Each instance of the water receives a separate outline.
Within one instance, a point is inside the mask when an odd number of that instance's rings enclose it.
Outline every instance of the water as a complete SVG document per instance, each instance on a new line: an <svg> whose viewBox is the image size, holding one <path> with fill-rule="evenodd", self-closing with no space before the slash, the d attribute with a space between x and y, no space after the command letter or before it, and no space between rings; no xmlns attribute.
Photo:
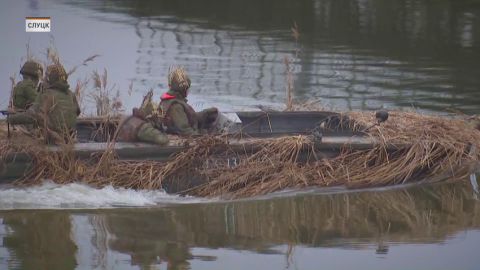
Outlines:
<svg viewBox="0 0 480 270"><path fill-rule="evenodd" d="M27 42L39 58L51 42L47 33L25 33L24 16L52 16L52 34L62 62L69 69L95 53L102 55L86 66L82 66L68 79L71 85L91 75L93 70L108 70L108 87L119 88L127 111L140 104L143 95L153 86L155 99L167 88L168 65L184 65L192 79L190 101L195 107L216 106L222 110L253 109L259 105L283 106L285 98L285 55L291 60L290 66L295 78L293 96L302 100L318 99L320 106L338 109L419 108L425 112L441 114L453 109L469 114L478 113L480 76L480 3L470 0L389 0L379 1L357 0L214 0L140 1L102 0L0 0L0 28L2 35L0 75L0 108L6 108L9 94L10 76L18 73ZM480 238L479 202L474 197L467 179L463 185L328 195L315 192L277 194L256 200L230 202L173 196L160 191L115 190L110 187L97 190L78 184L59 186L47 182L42 186L23 189L0 188L0 236L3 240L0 249L0 269L374 269L477 269L480 262L477 255ZM300 34L297 45L290 29L296 22ZM130 96L127 90L132 81L135 89ZM295 56L296 46L302 50Z"/></svg>
<svg viewBox="0 0 480 270"><path fill-rule="evenodd" d="M410 108L414 106L431 113L442 113L448 110L459 110L465 113L478 113L480 66L480 7L477 1L449 1L396 0L378 1L354 0L242 1L238 0L216 1L151 1L38 0L20 1L9 0L1 2L2 18L2 33L8 37L1 51L0 84L9 86L9 77L19 70L20 59L26 55L25 45L29 39L32 49L38 53L44 52L51 38L45 33L25 33L24 16L52 16L52 32L62 60L67 68L80 63L89 56L97 53L102 55L86 67L82 67L71 76L70 82L73 86L79 78L84 78L94 70L108 69L109 86L120 87L127 110L139 104L144 93L153 86L156 98L167 88L166 75L170 64L183 64L192 78L190 101L205 106L217 106L224 110L249 109L262 104L280 107L285 101L285 73L284 56L289 57L295 78L294 97L303 100L319 99L319 104L328 108L347 109ZM297 47L302 50L295 59L295 41L290 30L296 21L300 34ZM130 97L127 90L133 80L134 91ZM8 87L2 87L2 95L8 96Z"/></svg>
<svg viewBox="0 0 480 270"><path fill-rule="evenodd" d="M478 199L473 201L469 182L458 184L384 191L327 195L308 195L286 196L264 200L225 202L214 201L164 205L136 208L94 209L0 210L0 236L2 240L0 250L0 269L232 269L347 269L478 269L478 242L480 238L480 207ZM91 204L103 204L111 190L90 193L88 200ZM143 203L140 195L132 193L119 193L118 200ZM66 197L74 197L73 186L64 189Z"/></svg>
<svg viewBox="0 0 480 270"><path fill-rule="evenodd" d="M0 190L0 209L56 209L60 208L65 209L73 209L77 208L86 209L101 209L124 206L124 207L157 206L160 204L169 204L173 203L178 204L189 203L212 202L217 200L212 199L208 200L203 198L190 197L182 197L175 195L166 194L163 190L156 191L136 190L120 188L115 189L111 185L100 189L95 189L83 184L74 183L65 185L58 185L50 181L46 181L41 185L28 188L20 188L9 186L3 186Z"/></svg>

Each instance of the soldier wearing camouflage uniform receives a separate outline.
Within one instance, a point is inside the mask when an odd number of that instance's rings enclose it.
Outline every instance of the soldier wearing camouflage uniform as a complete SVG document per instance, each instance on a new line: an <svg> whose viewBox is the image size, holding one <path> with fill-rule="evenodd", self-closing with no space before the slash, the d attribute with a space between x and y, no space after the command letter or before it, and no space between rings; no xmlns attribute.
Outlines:
<svg viewBox="0 0 480 270"><path fill-rule="evenodd" d="M66 142L68 142L67 136L72 137L76 130L76 124L77 118L81 112L78 102L74 93L68 88L70 87L67 81L68 76L64 68L59 64L55 64L48 67L46 72L47 86L42 93L38 94L36 101L26 112L17 114L10 115L7 121L11 124L25 124L38 123L39 128L43 130L46 143L51 144L56 142L52 132L58 133L59 135L64 137Z"/></svg>
<svg viewBox="0 0 480 270"><path fill-rule="evenodd" d="M163 128L161 124L161 119L164 117L160 110L158 104L151 102L146 102L144 101L140 109L138 108L133 108L132 114L123 118L120 122L115 136L115 140L121 142L136 142L140 141L149 143L153 143L162 146L169 144L169 137L163 132Z"/></svg>
<svg viewBox="0 0 480 270"><path fill-rule="evenodd" d="M167 128L167 133L173 134L188 135L199 134L199 124L201 125L205 122L207 116L213 113L218 113L217 108L212 108L206 109L201 112L197 113L195 111L191 106L187 104L188 100L186 98L188 95L191 84L190 78L184 74L184 67L175 68L175 67L169 71L168 79L169 85L169 91L161 95L160 99L161 99L160 105L165 113L165 118L163 123Z"/></svg>
<svg viewBox="0 0 480 270"><path fill-rule="evenodd" d="M34 103L37 96L37 86L39 79L43 74L43 69L41 65L37 62L29 60L24 64L20 70L20 74L23 76L23 80L18 83L14 88L13 99L13 108L16 110L25 110L29 107Z"/></svg>

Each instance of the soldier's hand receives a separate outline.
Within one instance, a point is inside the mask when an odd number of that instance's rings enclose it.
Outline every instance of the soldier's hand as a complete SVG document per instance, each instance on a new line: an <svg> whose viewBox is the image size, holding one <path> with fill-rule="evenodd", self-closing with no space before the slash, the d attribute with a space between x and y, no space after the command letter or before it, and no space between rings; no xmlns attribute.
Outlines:
<svg viewBox="0 0 480 270"><path fill-rule="evenodd" d="M43 93L44 92L44 88L45 88L43 83L40 83L37 87L37 92L39 93Z"/></svg>
<svg viewBox="0 0 480 270"><path fill-rule="evenodd" d="M27 110L35 103L32 102L27 102L25 110Z"/></svg>

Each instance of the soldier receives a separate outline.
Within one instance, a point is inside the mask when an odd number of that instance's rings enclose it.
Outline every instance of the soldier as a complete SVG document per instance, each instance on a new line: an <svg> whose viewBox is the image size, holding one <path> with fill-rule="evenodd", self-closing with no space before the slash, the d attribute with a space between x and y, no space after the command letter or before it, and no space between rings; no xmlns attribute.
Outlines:
<svg viewBox="0 0 480 270"><path fill-rule="evenodd" d="M35 61L30 60L25 62L20 70L20 74L22 74L23 78L13 89L13 108L16 110L26 110L34 103L37 96L37 85L41 76L43 76L43 68L39 63Z"/></svg>
<svg viewBox="0 0 480 270"><path fill-rule="evenodd" d="M74 93L68 88L70 87L67 81L68 77L65 70L61 64L55 64L47 67L46 76L48 86L45 88L44 92L39 94L35 102L26 112L10 115L7 121L11 124L31 124L36 122L43 131L45 140L47 144L54 144L59 135L68 143L68 138L72 138L76 131L76 121L81 112L78 102Z"/></svg>
<svg viewBox="0 0 480 270"><path fill-rule="evenodd" d="M161 99L160 105L165 113L166 115L163 123L167 128L167 133L185 135L199 134L198 127L206 122L207 117L211 114L218 113L217 108L212 108L206 109L201 112L197 113L195 111L191 106L187 104L188 100L186 98L189 92L191 82L188 76L184 74L184 67L175 67L169 71L168 79L169 91L161 95L160 99Z"/></svg>
<svg viewBox="0 0 480 270"><path fill-rule="evenodd" d="M159 105L153 102L143 102L141 109L133 108L132 114L123 118L120 122L115 135L115 140L121 142L135 142L139 141L157 144L157 145L164 146L169 143L169 137L163 132L163 128L161 124L161 120L163 117Z"/></svg>

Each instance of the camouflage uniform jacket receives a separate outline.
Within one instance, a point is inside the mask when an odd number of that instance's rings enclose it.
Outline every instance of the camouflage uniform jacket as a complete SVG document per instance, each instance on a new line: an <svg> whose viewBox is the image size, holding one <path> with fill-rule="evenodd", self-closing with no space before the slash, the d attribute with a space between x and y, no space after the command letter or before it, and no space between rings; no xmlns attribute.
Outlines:
<svg viewBox="0 0 480 270"><path fill-rule="evenodd" d="M161 101L159 105L164 109L165 115L164 124L167 128L167 133L177 133L183 135L187 135L198 134L198 123L197 116L194 110L191 106L187 104L187 99L183 98L177 92L169 91L161 96Z"/></svg>
<svg viewBox="0 0 480 270"><path fill-rule="evenodd" d="M13 100L13 105L14 109L19 110L17 109L23 110L27 109L28 105L30 105L34 103L36 99L38 94L36 89L35 82L31 79L27 77L23 77L25 78L17 84L14 89Z"/></svg>
<svg viewBox="0 0 480 270"><path fill-rule="evenodd" d="M169 144L169 139L167 135L160 129L156 127L154 123L145 119L144 113L142 109L134 108L132 111L132 115L126 116L121 120L117 128L115 136L115 141L124 142L135 142L140 141L154 143L163 146Z"/></svg>
<svg viewBox="0 0 480 270"><path fill-rule="evenodd" d="M38 95L34 103L26 112L12 115L9 116L9 123L14 124L30 124L39 121L39 127L42 128L44 124L44 120L46 120L46 125L51 129L55 131L61 131L65 127L72 131L76 129L76 121L78 116L81 112L79 105L74 93L69 88L68 82L55 82L46 89L43 93Z"/></svg>
<svg viewBox="0 0 480 270"><path fill-rule="evenodd" d="M128 115L130 116L125 116L119 123L117 130L117 134L115 135L115 139L116 141L125 142L134 142L138 141L138 134L140 130L147 122L140 117L139 117L135 115Z"/></svg>

